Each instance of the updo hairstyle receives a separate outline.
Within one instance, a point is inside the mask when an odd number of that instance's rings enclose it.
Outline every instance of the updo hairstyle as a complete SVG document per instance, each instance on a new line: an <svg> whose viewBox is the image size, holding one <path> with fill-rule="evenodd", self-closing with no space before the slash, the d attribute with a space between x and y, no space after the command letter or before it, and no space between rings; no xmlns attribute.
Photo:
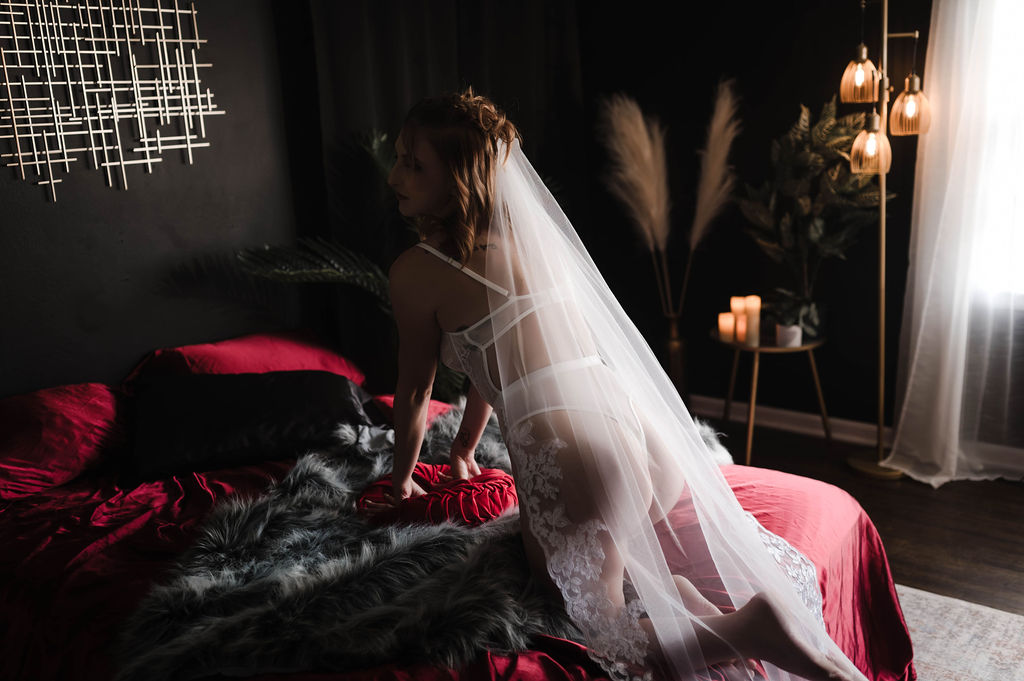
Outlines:
<svg viewBox="0 0 1024 681"><path fill-rule="evenodd" d="M497 106L486 97L478 95L469 87L465 91L424 99L411 109L403 125L402 134L408 148L412 148L417 135L424 134L451 175L453 196L450 209L440 218L427 217L419 218L417 226L421 234L428 235L442 229L451 242L456 258L464 265L473 251L478 228L485 228L489 223L493 206L494 181L497 164L505 159L498 159L498 142L502 141L509 145L521 136L515 126Z"/></svg>

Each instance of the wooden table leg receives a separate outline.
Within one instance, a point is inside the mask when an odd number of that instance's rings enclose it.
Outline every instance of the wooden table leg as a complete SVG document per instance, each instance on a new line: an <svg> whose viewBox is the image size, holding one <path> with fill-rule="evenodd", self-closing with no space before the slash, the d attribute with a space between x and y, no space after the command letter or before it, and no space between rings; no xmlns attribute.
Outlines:
<svg viewBox="0 0 1024 681"><path fill-rule="evenodd" d="M737 372L740 355L740 350L736 349L735 352L729 383L728 391L724 407L723 420L728 422L731 409L731 403L734 392L735 381Z"/></svg>
<svg viewBox="0 0 1024 681"><path fill-rule="evenodd" d="M808 350L808 355L818 399L821 413L826 440L831 440L831 433L822 389L812 350Z"/></svg>
<svg viewBox="0 0 1024 681"><path fill-rule="evenodd" d="M760 352L756 349L754 352L750 400L748 412L748 420L746 450L746 466L751 464L752 441L754 422L759 366L759 360Z"/></svg>

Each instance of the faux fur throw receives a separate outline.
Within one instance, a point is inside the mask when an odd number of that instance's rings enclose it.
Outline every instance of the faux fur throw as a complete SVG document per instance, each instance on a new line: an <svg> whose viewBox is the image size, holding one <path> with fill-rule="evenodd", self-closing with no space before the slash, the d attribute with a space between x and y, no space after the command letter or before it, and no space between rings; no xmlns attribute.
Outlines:
<svg viewBox="0 0 1024 681"><path fill-rule="evenodd" d="M153 589L127 623L119 642L122 665L118 680L191 679L209 675L308 670L343 671L390 663L430 662L457 668L484 650L520 650L528 647L532 636L541 633L567 638L579 637L562 610L545 597L529 575L515 511L474 529L453 524L371 527L355 514L355 502L365 486L390 472L393 432L380 427L339 426L337 448L300 457L292 471L260 498L232 500L218 507L206 521L196 545L179 561L169 582ZM454 410L437 419L428 433L420 459L432 463L445 463L462 414ZM480 466L509 470L508 456L493 418L476 453Z"/></svg>
<svg viewBox="0 0 1024 681"><path fill-rule="evenodd" d="M394 432L384 427L342 425L337 428L337 447L300 457L290 473L260 498L230 500L216 509L206 521L195 546L181 558L168 582L153 589L126 624L118 643L121 666L117 681L191 679L220 673L232 675L308 670L346 671L390 663L430 662L457 669L486 649L504 651L527 649L532 636L541 633L578 640L580 635L560 608L544 595L530 576L519 533L517 511L474 528L454 524L372 527L355 514L355 502L365 487L390 472ZM463 411L455 409L436 419L426 436L421 459L429 463L445 463ZM480 466L510 471L508 455L493 417L476 452ZM712 430L701 433L717 444Z"/></svg>

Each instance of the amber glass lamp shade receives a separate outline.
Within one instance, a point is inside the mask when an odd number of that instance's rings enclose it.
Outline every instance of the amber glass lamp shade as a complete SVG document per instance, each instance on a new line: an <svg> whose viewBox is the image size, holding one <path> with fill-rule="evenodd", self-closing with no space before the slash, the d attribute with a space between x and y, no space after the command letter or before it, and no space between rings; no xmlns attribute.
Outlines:
<svg viewBox="0 0 1024 681"><path fill-rule="evenodd" d="M910 135L926 133L930 126L931 111L929 102L920 88L920 78L916 75L912 74L905 79L905 89L897 97L893 105L890 117L890 130L893 135Z"/></svg>
<svg viewBox="0 0 1024 681"><path fill-rule="evenodd" d="M867 48L863 43L858 46L855 58L850 61L842 77L840 88L840 100L845 103L856 103L875 102L878 98L878 92L879 74L872 62L867 57Z"/></svg>
<svg viewBox="0 0 1024 681"><path fill-rule="evenodd" d="M872 113L868 117L865 129L861 131L855 139L850 155L851 163L851 173L870 174L888 173L891 165L891 148L887 137L880 132L880 118L877 113Z"/></svg>

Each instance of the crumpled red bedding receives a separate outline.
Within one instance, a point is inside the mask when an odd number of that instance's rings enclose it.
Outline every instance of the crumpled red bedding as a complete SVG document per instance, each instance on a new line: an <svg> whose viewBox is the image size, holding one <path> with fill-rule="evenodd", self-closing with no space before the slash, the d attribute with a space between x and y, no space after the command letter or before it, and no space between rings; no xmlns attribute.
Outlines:
<svg viewBox="0 0 1024 681"><path fill-rule="evenodd" d="M293 461L274 461L232 469L183 475L126 489L99 475L88 475L69 484L12 501L0 502L0 628L2 632L0 680L108 680L114 675L108 648L117 627L190 542L198 525L215 504L235 494L260 494L271 481L285 475ZM768 470L728 465L722 469L742 505L770 530L784 537L816 564L824 601L824 617L831 635L868 677L878 681L914 681L911 646L882 545L872 523L853 499L840 489L814 480ZM382 681L386 679L520 681L600 679L604 675L587 657L583 648L569 641L549 638L539 640L534 650L515 655L484 654L463 670L389 666L343 674L312 673L259 676L262 680L315 681ZM677 509L669 520L682 533L690 520L684 509Z"/></svg>

